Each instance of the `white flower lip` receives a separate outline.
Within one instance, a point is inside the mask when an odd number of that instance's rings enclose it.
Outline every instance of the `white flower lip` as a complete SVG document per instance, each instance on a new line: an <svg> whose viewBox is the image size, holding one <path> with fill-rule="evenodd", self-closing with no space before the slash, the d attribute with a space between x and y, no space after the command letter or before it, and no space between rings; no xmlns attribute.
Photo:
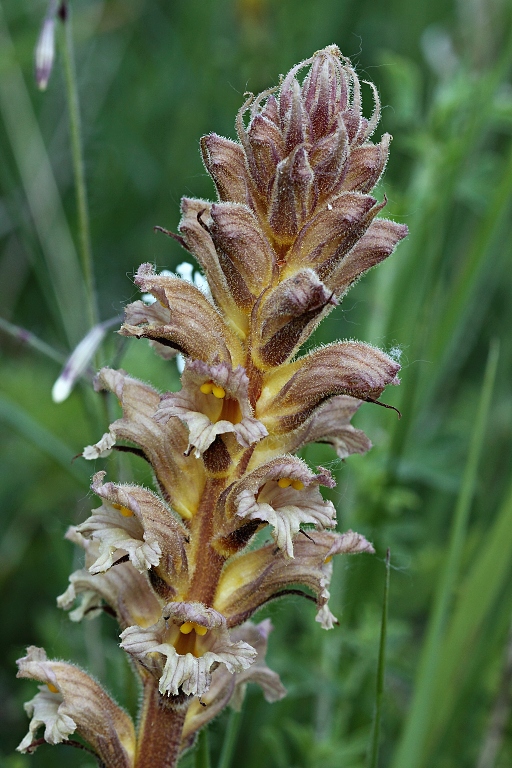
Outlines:
<svg viewBox="0 0 512 768"><path fill-rule="evenodd" d="M182 391L164 395L154 418L157 422L165 424L171 416L178 416L189 428L189 444L188 451L194 450L195 457L199 458L212 444L218 435L233 433L241 446L245 448L267 436L268 432L264 425L254 418L248 396L248 378L241 365L234 369L224 363L211 366L199 360L194 360L187 363L182 379ZM222 417L224 397L226 402L233 401L239 410L239 420L234 422ZM201 392L201 385L209 381L214 382L224 394L221 399Z"/></svg>
<svg viewBox="0 0 512 768"><path fill-rule="evenodd" d="M212 668L222 663L230 673L240 672L248 668L256 658L257 652L252 646L243 641L233 642L230 638L225 619L218 611L204 606L200 603L183 603L175 602L167 605L163 610L163 617L154 625L145 629L138 626L128 627L121 635L121 647L159 676L159 688L161 695L176 696L180 694L201 696L210 688ZM193 652L179 653L176 648L181 638L179 627L188 622L192 622L208 629L205 633L197 639Z"/></svg>

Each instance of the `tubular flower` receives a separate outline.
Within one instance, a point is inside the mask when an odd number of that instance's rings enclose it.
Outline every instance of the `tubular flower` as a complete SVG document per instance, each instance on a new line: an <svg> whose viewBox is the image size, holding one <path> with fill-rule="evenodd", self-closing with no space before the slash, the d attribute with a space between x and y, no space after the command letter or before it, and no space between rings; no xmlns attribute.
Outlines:
<svg viewBox="0 0 512 768"><path fill-rule="evenodd" d="M241 365L234 370L223 363L212 366L197 360L187 362L182 377L182 388L180 392L165 394L155 415L155 421L166 424L171 416L178 416L189 428L189 443L187 454L194 448L194 454L197 459L208 449L219 435L233 433L240 447L247 448L269 434L264 426L252 416L252 410L248 397L249 380Z"/></svg>
<svg viewBox="0 0 512 768"><path fill-rule="evenodd" d="M144 298L127 306L121 335L145 340L172 365L177 353L185 360L179 392L162 393L122 371L102 368L94 387L115 394L123 413L94 445L85 447L83 458L100 461L113 450L130 452L152 465L155 492L134 484L104 483L105 471L94 474L92 488L102 505L67 535L85 551L85 566L71 574L69 586L57 602L76 620L106 611L118 619L122 647L132 658L144 692L137 736L97 684L85 683L84 714L69 688L46 672L71 666L42 659L37 668L20 661L20 673L52 684L26 706L33 722L20 748L29 749L37 729L44 724L47 741L62 741L77 729L108 768L175 765L180 753L192 744L196 733L231 701L237 707L248 681L259 682L268 701L276 701L286 693L277 675L264 664L270 623L251 624L248 619L267 602L293 592L316 603L316 619L326 630L338 623L328 607L333 556L375 551L363 535L354 532L336 533L336 506L320 492L336 485L330 471L311 468L293 453L313 442L328 443L340 459L369 450L371 441L350 422L357 410L379 400L387 385L398 385L399 364L384 352L355 339L302 351L319 322L341 302L345 293L365 272L389 256L407 232L406 226L378 217L385 204L371 194L386 165L391 136L370 142L381 115L378 96L373 85L374 109L369 120L362 115L360 83L354 69L333 45L292 69L278 88L247 99L236 118L237 142L210 133L200 141L204 162L217 190L217 202L183 198L179 233L171 234L198 262L207 285L141 265L134 279ZM105 703L97 727L86 712L93 696ZM95 733L110 734L113 758ZM268 540L254 537L265 528Z"/></svg>
<svg viewBox="0 0 512 768"><path fill-rule="evenodd" d="M131 719L106 693L101 686L84 672L73 665L57 661L48 660L43 649L32 646L27 649L27 656L18 660L18 677L34 679L45 684L31 701L25 705L26 711L32 718L28 733L18 747L21 752L30 751L34 736L41 725L45 726L44 739L52 745L61 742L76 731L89 743L97 755L106 765L127 768L132 767L135 748L135 733Z"/></svg>
<svg viewBox="0 0 512 768"><path fill-rule="evenodd" d="M229 704L235 709L241 709L247 684L251 682L260 685L267 702L276 702L286 695L286 690L282 684L278 675L265 664L265 657L269 635L273 628L270 620L267 619L256 625L249 622L231 632L232 640L246 642L257 651L257 657L252 665L238 674L230 674L226 666L221 665L213 671L209 689L201 698L192 700L186 715L182 737L182 750L190 746L195 733L214 718Z"/></svg>
<svg viewBox="0 0 512 768"><path fill-rule="evenodd" d="M218 612L199 603L174 603L167 604L163 610L163 616L157 624L146 629L137 626L129 627L121 634L121 647L159 677L159 690L161 694L177 696L181 693L200 696L209 689L211 680L211 669L214 665L223 664L229 672L241 672L249 667L258 654L253 647L242 641L232 642L227 631L225 618Z"/></svg>

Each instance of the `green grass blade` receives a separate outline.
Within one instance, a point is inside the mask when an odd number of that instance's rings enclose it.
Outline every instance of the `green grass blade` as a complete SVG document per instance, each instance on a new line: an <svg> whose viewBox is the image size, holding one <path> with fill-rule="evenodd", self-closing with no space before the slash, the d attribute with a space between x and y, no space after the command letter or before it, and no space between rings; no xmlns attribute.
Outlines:
<svg viewBox="0 0 512 768"><path fill-rule="evenodd" d="M485 267L489 268L491 251L495 249L499 251L492 260L494 280L499 280L508 250L498 243L502 234L502 223L508 220L512 203L512 146L511 144L501 179L496 188L487 210L474 235L469 253L465 259L461 272L456 274L447 292L446 298L426 359L432 361L434 370L438 370L442 375L446 375L446 367L450 368L450 361L462 362L466 357L455 353L461 342L470 317L474 323L474 307L480 283L484 278ZM438 383L434 380L433 387Z"/></svg>
<svg viewBox="0 0 512 768"><path fill-rule="evenodd" d="M218 768L231 768L232 760L235 749L242 718L242 712L240 711L231 710L224 738L223 744L219 761Z"/></svg>
<svg viewBox="0 0 512 768"><path fill-rule="evenodd" d="M195 768L211 768L208 733L207 727L204 727L200 732L198 738L198 742L195 755Z"/></svg>
<svg viewBox="0 0 512 768"><path fill-rule="evenodd" d="M90 328L98 323L98 313L90 230L90 222L84 164L82 134L73 41L72 16L72 7L68 5L66 18L63 22L64 29L61 38L61 47L66 86L69 114L71 150L74 174L78 222L79 248L86 289Z"/></svg>
<svg viewBox="0 0 512 768"><path fill-rule="evenodd" d="M385 659L389 595L390 573L390 551L388 548L386 556L386 572L382 614L378 664L376 690L376 695L375 712L369 763L369 768L377 768L378 760L380 730L382 711L382 704L384 688L385 670Z"/></svg>
<svg viewBox="0 0 512 768"><path fill-rule="evenodd" d="M509 583L512 566L512 483L493 525L480 547L472 568L461 586L450 625L446 633L440 653L435 683L436 694L441 690L443 695L436 695L436 706L432 714L429 738L431 747L444 730L461 689L464 672L470 661L468 650L476 645L478 635L485 631L486 622L491 611L497 604L504 586Z"/></svg>
<svg viewBox="0 0 512 768"><path fill-rule="evenodd" d="M78 463L72 463L74 451L38 422L22 408L5 396L0 395L0 420L14 429L39 448L47 455L57 462L60 466L82 485L88 485L89 479L89 473L85 466L82 470Z"/></svg>
<svg viewBox="0 0 512 768"><path fill-rule="evenodd" d="M435 682L439 665L439 650L444 642L443 637L455 587L458 579L462 550L466 533L469 514L476 486L478 466L482 450L496 373L499 354L499 346L496 340L491 346L488 357L481 394L467 461L453 521L446 563L438 588L428 627L415 686L415 690L404 732L393 764L394 768L419 768L423 763L426 743L428 738L434 711L440 706L435 694Z"/></svg>
<svg viewBox="0 0 512 768"><path fill-rule="evenodd" d="M35 350L58 363L61 366L66 363L66 356L61 353L26 329L11 323L5 319L0 317L0 329L23 344L26 344Z"/></svg>
<svg viewBox="0 0 512 768"><path fill-rule="evenodd" d="M64 329L72 349L87 332L87 304L83 279L76 251L63 208L58 188L22 73L4 17L2 5L0 1L0 44L3 54L0 81L0 110L16 162L29 208L52 283L55 301L58 305Z"/></svg>

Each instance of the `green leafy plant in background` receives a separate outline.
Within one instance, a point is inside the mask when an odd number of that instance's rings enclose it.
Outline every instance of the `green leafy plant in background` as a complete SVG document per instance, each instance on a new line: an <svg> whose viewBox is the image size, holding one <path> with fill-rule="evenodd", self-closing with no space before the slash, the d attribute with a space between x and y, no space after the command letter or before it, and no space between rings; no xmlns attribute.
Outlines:
<svg viewBox="0 0 512 768"><path fill-rule="evenodd" d="M390 215L407 221L412 233L393 258L359 284L317 333L315 342L351 335L380 346L402 348L402 384L391 400L405 415L396 425L387 413L358 414L357 426L365 427L376 447L366 457L335 466L343 527L360 529L375 544L378 557L337 571L331 601L342 630L323 639L308 627L307 608L281 603L266 612L276 619L269 664L278 670L290 693L267 714L251 690L238 723L244 735L234 747L233 765L366 766L373 709L384 548L393 551L379 765L506 766L510 761L507 645L510 621L510 359L510 132L512 124L508 4L429 4L393 4L383 12L372 3L332 3L323 0L317 4L265 3L178 4L171 10L159 3L78 3L74 6L94 246L102 318L118 314L127 296L123 274L136 268L139 251L168 267L169 241L148 238L152 224L165 222L182 188L204 197L212 196L189 138L212 128L231 136L230 119L248 79L256 91L291 64L332 39L353 56L362 37L364 61L380 68L372 73L384 98L384 128L398 136L384 185ZM58 543L77 504L86 512L87 470L68 461L106 425L106 419L86 385L59 406L51 406L50 392L64 360L88 330L84 323L67 342L55 290L64 275L43 259L63 227L49 184L45 199L36 194L46 168L56 173L63 214L73 221L72 167L66 162L65 116L57 70L43 99L36 98L30 83L35 31L45 9L20 3L2 5L2 209L1 314L13 325L30 329L54 349L55 363L2 336L2 500L1 575L5 616L2 686L2 758L7 765L55 765L54 749L40 750L31 758L10 755L25 729L20 703L34 694L29 683L22 693L12 685L14 661L29 636L58 657L81 659L133 713L136 699L107 617L86 624L87 634L75 633L52 606L72 567L69 549ZM119 337L106 333L105 358L166 390L178 387L178 379L144 348L122 350ZM427 696L423 675L430 608L441 600L447 581L443 569L457 557ZM500 355L487 421L468 457L477 411L482 412L485 361L489 359L485 388L488 393L498 345L489 353L492 338L500 339ZM221 752L226 719L221 718L210 727L210 748L214 765ZM123 478L150 483L140 466L121 456ZM305 457L311 464L330 462L328 450L308 448ZM67 765L83 765L88 758L62 748ZM77 303L66 331L87 318ZM469 515L449 538L456 507L458 521L469 503ZM51 210L52 229L36 215ZM423 700L421 719L410 701ZM159 179L172 179L171 194ZM131 105L131 121L124 117L125 104ZM420 739L411 751L411 732ZM49 151L53 165L40 161ZM177 245L173 263L182 259ZM318 665L302 662L314 656Z"/></svg>

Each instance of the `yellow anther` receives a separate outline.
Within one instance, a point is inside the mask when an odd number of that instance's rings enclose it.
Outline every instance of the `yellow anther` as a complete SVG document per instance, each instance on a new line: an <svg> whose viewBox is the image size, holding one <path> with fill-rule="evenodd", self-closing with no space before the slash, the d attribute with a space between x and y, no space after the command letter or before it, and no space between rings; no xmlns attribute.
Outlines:
<svg viewBox="0 0 512 768"><path fill-rule="evenodd" d="M330 555L325 558L324 563L327 564L332 561L332 555Z"/></svg>
<svg viewBox="0 0 512 768"><path fill-rule="evenodd" d="M207 628L192 621L188 621L181 625L180 630L181 634L187 635L194 631L200 636L204 636L208 632Z"/></svg>
<svg viewBox="0 0 512 768"><path fill-rule="evenodd" d="M212 387L212 392L214 396L218 399L222 399L224 398L226 394L225 389L221 386L215 385L215 383Z"/></svg>
<svg viewBox="0 0 512 768"><path fill-rule="evenodd" d="M213 382L209 381L211 382L206 382L201 385L200 388L201 393L206 394L211 394L213 389Z"/></svg>
<svg viewBox="0 0 512 768"><path fill-rule="evenodd" d="M51 693L59 693L59 689L53 684L51 683L47 683L47 687Z"/></svg>
<svg viewBox="0 0 512 768"><path fill-rule="evenodd" d="M291 485L294 489L299 491L304 489L304 484L302 481L298 480L293 480L291 483Z"/></svg>
<svg viewBox="0 0 512 768"><path fill-rule="evenodd" d="M129 517L134 516L134 512L125 506L115 503L111 505L117 510L125 517Z"/></svg>
<svg viewBox="0 0 512 768"><path fill-rule="evenodd" d="M287 488L292 485L292 480L289 478L282 478L277 481L279 487L283 488Z"/></svg>

